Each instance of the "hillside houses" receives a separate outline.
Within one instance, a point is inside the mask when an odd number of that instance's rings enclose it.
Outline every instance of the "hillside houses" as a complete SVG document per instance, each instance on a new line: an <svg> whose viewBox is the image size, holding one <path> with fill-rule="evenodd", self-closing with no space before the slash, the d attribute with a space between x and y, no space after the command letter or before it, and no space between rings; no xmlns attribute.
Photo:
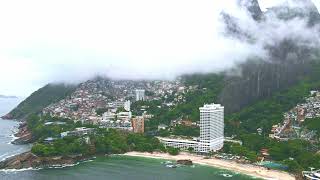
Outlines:
<svg viewBox="0 0 320 180"><path fill-rule="evenodd" d="M314 139L316 137L316 133L315 131L311 131L303 127L303 124L306 119L317 118L315 117L320 117L320 95L319 91L311 91L309 97L305 98L305 102L300 104L298 104L289 111L284 113L283 118L283 122L280 124L273 125L271 130L271 134L269 134L269 137L282 141L286 141L292 139L302 139L310 141L312 140L316 141L318 140Z"/></svg>
<svg viewBox="0 0 320 180"><path fill-rule="evenodd" d="M93 124L101 126L99 127L111 128L115 128L127 130L132 130L132 118L137 115L131 113L131 104L135 102L135 93L136 89L141 89L145 91L145 97L142 99L146 101L155 100L160 100L164 97L171 96L175 97L171 100L165 100L166 103L173 105L184 100L183 94L188 92L194 89L194 87L184 87L179 80L173 81L116 81L105 79L97 79L88 81L79 85L77 89L68 97L58 102L54 103L43 109L42 113L51 115L51 116L71 119L75 122L79 121L86 124ZM145 109L142 114L138 114L145 120L151 119L155 115L148 113Z"/></svg>

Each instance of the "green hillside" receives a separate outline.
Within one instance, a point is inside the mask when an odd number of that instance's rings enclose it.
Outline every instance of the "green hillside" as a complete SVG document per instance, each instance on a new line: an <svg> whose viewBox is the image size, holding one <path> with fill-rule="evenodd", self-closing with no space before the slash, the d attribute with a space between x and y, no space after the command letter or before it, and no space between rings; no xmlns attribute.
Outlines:
<svg viewBox="0 0 320 180"><path fill-rule="evenodd" d="M74 90L75 86L71 85L59 84L49 84L41 88L30 95L27 99L22 102L6 116L13 119L23 119L30 114L37 113L39 112L45 107L52 103L60 100L71 94Z"/></svg>
<svg viewBox="0 0 320 180"><path fill-rule="evenodd" d="M238 112L227 115L225 120L226 122L226 131L230 136L231 134L238 135L242 133L256 132L257 128L262 128L266 134L270 131L272 125L278 123L282 121L283 113L287 111L293 107L298 103L303 102L305 97L310 94L310 90L320 90L320 66L319 62L314 62L313 67L310 71L309 74L302 79L297 84L279 92L275 93L271 97L263 99L245 108Z"/></svg>

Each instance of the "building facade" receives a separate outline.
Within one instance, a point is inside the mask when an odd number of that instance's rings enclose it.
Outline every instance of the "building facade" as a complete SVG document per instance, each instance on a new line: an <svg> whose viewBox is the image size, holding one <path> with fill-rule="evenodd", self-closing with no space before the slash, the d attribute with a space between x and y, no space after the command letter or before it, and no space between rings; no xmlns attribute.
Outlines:
<svg viewBox="0 0 320 180"><path fill-rule="evenodd" d="M223 148L224 138L224 107L219 104L207 104L199 108L200 112L200 137L190 140L178 138L163 138L159 137L160 142L161 142L166 146L183 149L186 150L192 147L194 151L200 153L207 153L219 150Z"/></svg>
<svg viewBox="0 0 320 180"><path fill-rule="evenodd" d="M182 150L189 150L189 148L191 148L196 151L198 149L199 143L196 139L183 139L175 138L177 139L171 138L159 138L160 142L162 142L167 148L168 146L171 147L178 148Z"/></svg>
<svg viewBox="0 0 320 180"><path fill-rule="evenodd" d="M224 107L219 104L208 104L201 107L199 108L200 112L200 139L199 152L207 152L214 151L223 147L224 135Z"/></svg>
<svg viewBox="0 0 320 180"><path fill-rule="evenodd" d="M136 133L144 133L144 118L142 116L138 116L134 118L132 118L132 122L133 132Z"/></svg>
<svg viewBox="0 0 320 180"><path fill-rule="evenodd" d="M132 101L129 100L125 101L124 105L124 109L127 111L131 111L131 102Z"/></svg>
<svg viewBox="0 0 320 180"><path fill-rule="evenodd" d="M136 101L144 101L145 99L145 90L141 89L136 89L135 91L136 97Z"/></svg>
<svg viewBox="0 0 320 180"><path fill-rule="evenodd" d="M77 128L73 131L68 131L60 133L61 138L63 138L67 136L81 136L93 134L95 131L95 129L93 128L80 127L78 128Z"/></svg>

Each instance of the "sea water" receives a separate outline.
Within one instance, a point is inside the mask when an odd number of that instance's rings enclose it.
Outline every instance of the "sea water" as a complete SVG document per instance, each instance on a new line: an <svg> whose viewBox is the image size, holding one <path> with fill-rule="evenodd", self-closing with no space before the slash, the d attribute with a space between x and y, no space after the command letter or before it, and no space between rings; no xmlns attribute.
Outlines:
<svg viewBox="0 0 320 180"><path fill-rule="evenodd" d="M0 179L3 180L77 180L223 180L227 179L234 180L245 180L254 179L254 178L224 170L214 168L206 166L197 165L193 166L183 166L176 168L168 168L162 163L166 160L121 156L113 156L109 157L99 157L92 161L81 163L78 165L71 167L34 170L17 171L17 172L12 171L8 172L0 172ZM231 175L231 177L224 177L225 173Z"/></svg>

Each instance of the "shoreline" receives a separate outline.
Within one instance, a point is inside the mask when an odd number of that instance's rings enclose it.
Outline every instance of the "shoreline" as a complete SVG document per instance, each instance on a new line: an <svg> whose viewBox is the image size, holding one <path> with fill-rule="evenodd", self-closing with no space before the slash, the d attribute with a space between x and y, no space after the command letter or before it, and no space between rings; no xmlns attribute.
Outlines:
<svg viewBox="0 0 320 180"><path fill-rule="evenodd" d="M254 177L263 179L274 180L292 180L296 179L293 175L283 171L273 170L269 170L263 167L250 164L243 164L232 161L213 158L209 159L205 159L204 156L196 155L183 152L178 155L174 156L165 153L153 152L155 153L137 152L129 152L120 155L136 157L152 158L155 159L176 160L174 161L181 160L190 160L196 164L208 166L216 168L229 170L235 172ZM18 157L24 153L20 154L12 155L1 160L2 162L11 158ZM13 132L13 139L20 138L17 133L15 135ZM19 129L18 134L22 128L20 125L18 128ZM75 162L69 164L75 165ZM14 140L9 143L13 144ZM25 131L19 135L26 133Z"/></svg>
<svg viewBox="0 0 320 180"><path fill-rule="evenodd" d="M273 170L269 170L266 168L250 164L242 164L232 161L213 158L209 159L205 159L204 156L190 154L188 153L181 153L177 156L173 156L168 154L156 152L152 153L138 152L128 152L126 153L117 155L123 156L138 157L155 159L170 160L176 161L179 160L191 160L195 164L207 166L220 169L223 169L238 173L256 178L271 180L293 180L297 179L293 175L283 171ZM58 157L42 158L34 156L30 152L26 152L6 159L6 160L0 162L1 171L15 171L32 170L36 170L46 168L62 168L70 166L75 166L82 162L86 162L96 158L95 156L91 157L70 157L66 158ZM27 161L30 166L26 167L19 165L25 164Z"/></svg>
<svg viewBox="0 0 320 180"><path fill-rule="evenodd" d="M208 166L216 168L224 169L239 173L250 176L263 179L272 180L294 180L296 179L293 175L286 172L274 170L269 170L266 168L249 164L242 164L231 161L224 160L212 158L210 159L204 159L204 156L190 154L188 153L180 153L179 155L175 156L163 153L156 153L131 152L129 152L122 155L136 157L141 157L157 159L174 160L190 160L194 163L196 164Z"/></svg>
<svg viewBox="0 0 320 180"><path fill-rule="evenodd" d="M14 170L12 171L23 170L34 170L46 168L61 168L78 165L82 162L86 162L90 160L95 159L95 156L86 156L81 154L75 155L62 156L44 157L40 157L36 155L29 151L27 152L26 152L11 156L2 161L0 161L0 171L7 171Z"/></svg>

